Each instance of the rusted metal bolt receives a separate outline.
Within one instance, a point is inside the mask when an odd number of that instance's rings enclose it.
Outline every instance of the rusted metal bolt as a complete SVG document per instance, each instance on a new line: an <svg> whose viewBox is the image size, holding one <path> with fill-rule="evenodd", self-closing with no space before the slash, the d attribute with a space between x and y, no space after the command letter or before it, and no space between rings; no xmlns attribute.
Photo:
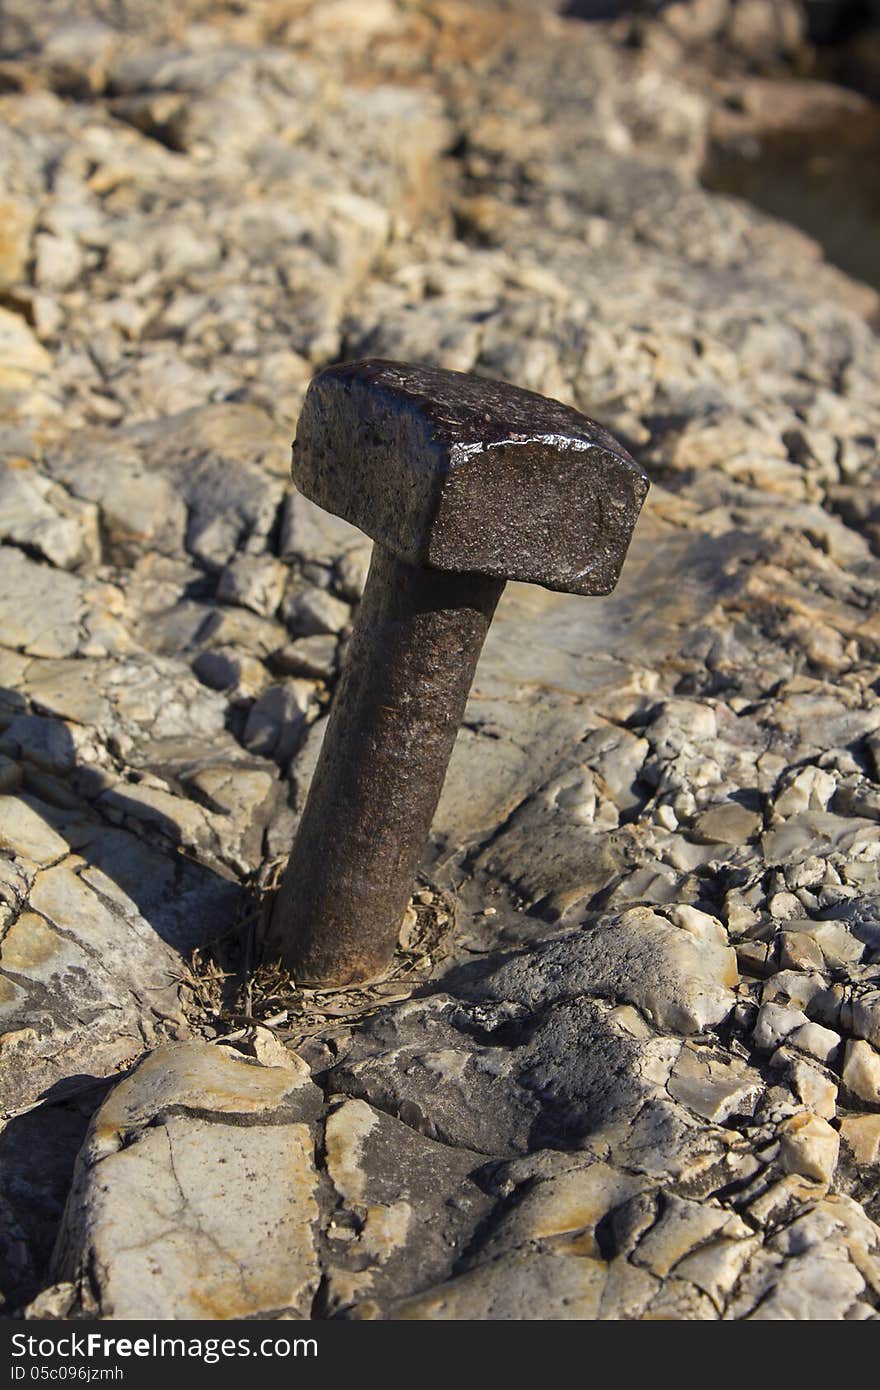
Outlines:
<svg viewBox="0 0 880 1390"><path fill-rule="evenodd" d="M567 406L506 384L434 368L371 359L325 369L312 381L303 406L293 450L292 476L303 495L358 526L376 541L369 575L294 847L274 907L267 942L302 984L341 985L373 979L388 967L434 814L479 656L496 605L508 578L584 595L608 594L616 583L649 482L640 468L603 428Z"/></svg>

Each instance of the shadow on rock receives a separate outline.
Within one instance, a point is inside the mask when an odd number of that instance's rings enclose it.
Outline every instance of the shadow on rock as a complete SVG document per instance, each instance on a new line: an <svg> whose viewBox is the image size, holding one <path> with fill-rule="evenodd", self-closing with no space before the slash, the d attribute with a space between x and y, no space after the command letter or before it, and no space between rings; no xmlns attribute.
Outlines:
<svg viewBox="0 0 880 1390"><path fill-rule="evenodd" d="M74 1171L75 1160L92 1116L118 1077L103 1079L78 1073L49 1088L43 1104L9 1121L0 1134L0 1243L5 1251L0 1286L0 1305L7 1313L21 1308L47 1284L52 1253Z"/></svg>
<svg viewBox="0 0 880 1390"><path fill-rule="evenodd" d="M113 1079L159 1043L189 1034L185 989L190 952L235 929L251 905L248 892L224 864L200 862L187 838L187 816L201 814L198 804L157 788L158 779L144 773L127 782L90 760L87 730L28 710L20 695L0 690L0 848L0 908L6 922L0 946L0 1106L10 1120L0 1135L0 1218L8 1251L4 1293L10 1304L20 1303L39 1283L63 1203L72 1163L90 1113L102 1097L102 1076Z"/></svg>

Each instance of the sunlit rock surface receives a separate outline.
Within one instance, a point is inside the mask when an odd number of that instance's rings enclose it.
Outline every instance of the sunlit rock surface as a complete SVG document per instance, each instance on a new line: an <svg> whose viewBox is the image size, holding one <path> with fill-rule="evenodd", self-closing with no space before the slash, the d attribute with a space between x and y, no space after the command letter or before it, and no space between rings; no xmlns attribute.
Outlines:
<svg viewBox="0 0 880 1390"><path fill-rule="evenodd" d="M0 134L0 1075L0 1208L5 1310L35 1317L178 1317L855 1319L876 1317L880 1287L880 616L877 295L826 262L809 236L699 184L708 137L766 38L763 6L673 6L632 45L625 23L591 26L541 5L379 0L250 4L237 12L193 0L106 7L5 5ZM301 1027L295 1010L268 1029L208 1009L191 976L192 952L251 931L260 895L288 854L369 560L363 536L291 494L288 444L311 372L363 354L399 357L497 376L574 404L610 427L650 472L653 484L616 594L587 600L510 585L492 626L424 860L423 897L450 904L423 969ZM797 6L772 6L779 62L803 40Z"/></svg>

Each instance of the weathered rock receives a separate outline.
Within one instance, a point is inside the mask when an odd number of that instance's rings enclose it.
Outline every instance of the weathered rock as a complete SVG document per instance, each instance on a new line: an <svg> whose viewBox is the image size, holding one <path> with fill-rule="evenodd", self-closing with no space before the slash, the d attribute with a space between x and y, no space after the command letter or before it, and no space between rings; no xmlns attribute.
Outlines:
<svg viewBox="0 0 880 1390"><path fill-rule="evenodd" d="M843 1142L851 1152L856 1162L861 1165L877 1165L880 1161L880 1114L845 1116L840 1122L840 1136Z"/></svg>
<svg viewBox="0 0 880 1390"><path fill-rule="evenodd" d="M273 655L273 666L282 673L316 678L328 679L336 672L338 645L337 638L332 634L318 634L308 637L304 637L288 644Z"/></svg>
<svg viewBox="0 0 880 1390"><path fill-rule="evenodd" d="M824 1119L817 1115L803 1114L794 1116L783 1124L781 1131L780 1161L786 1170L827 1184L831 1182L837 1162L840 1140L839 1136Z"/></svg>
<svg viewBox="0 0 880 1390"><path fill-rule="evenodd" d="M317 714L314 685L310 681L291 679L280 685L273 685L266 689L250 710L243 734L244 745L253 752L271 757L284 766L301 745L307 725Z"/></svg>
<svg viewBox="0 0 880 1390"><path fill-rule="evenodd" d="M206 19L198 0L97 11L92 0L11 1L0 18L5 63L0 132L0 999L9 1119L0 1136L0 1226L10 1258L5 1293L11 1311L63 1319L84 1312L79 1277L55 1282L47 1263L83 1130L112 1076L167 1039L227 1021L177 989L193 947L256 921L250 883L268 884L291 845L371 551L364 536L291 491L288 444L314 367L372 353L498 376L577 406L615 431L652 474L652 490L615 595L589 602L509 585L487 641L422 868L426 898L408 916L401 970L418 961L419 997L355 1019L348 999L296 999L288 1026L323 1006L349 1015L307 1049L329 1095L319 1149L281 1139L317 1114L318 1096L246 1117L151 1101L107 1163L119 1204L143 1161L168 1212L182 1209L166 1160L180 1156L189 1223L162 1237L148 1198L128 1209L176 1277L126 1282L127 1257L96 1268L105 1305L149 1291L151 1309L195 1308L193 1293L244 1313L355 1317L864 1318L876 1311L878 1243L872 1205L880 906L878 374L875 291L847 280L803 232L704 187L707 139L758 138L836 113L861 131L864 102L777 74L799 43L794 5L703 0L669 7L610 27L537 3L381 3L235 7ZM193 1272L182 1233L226 1220L219 1149L262 1180L266 1208L242 1213L250 1282L209 1286L215 1251ZM279 1034L234 1023L222 1065L241 1074L295 1073ZM88 1147L79 1172L78 1262L95 1232L124 1245L122 1206L104 1205ZM295 1166L303 1204L271 1176ZM265 1269L283 1234L298 1254Z"/></svg>
<svg viewBox="0 0 880 1390"><path fill-rule="evenodd" d="M733 987L738 981L734 952L714 941L698 938L648 909L633 908L617 918L557 939L487 969L463 971L460 979L467 996L510 1001L534 1009L584 994L634 1004L659 1028L693 1034L724 1019L734 1006Z"/></svg>
<svg viewBox="0 0 880 1390"><path fill-rule="evenodd" d="M81 643L81 626L86 608L82 581L61 571L36 564L15 548L4 548L0 553L0 619L6 644L35 656L56 658L74 654Z"/></svg>
<svg viewBox="0 0 880 1390"><path fill-rule="evenodd" d="M844 1086L857 1100L880 1106L880 1054L866 1042L859 1040L846 1043L841 1077Z"/></svg>
<svg viewBox="0 0 880 1390"><path fill-rule="evenodd" d="M284 616L288 627L294 636L302 638L324 634L337 634L350 623L350 610L348 605L321 589L308 588L294 591L285 604Z"/></svg>
<svg viewBox="0 0 880 1390"><path fill-rule="evenodd" d="M185 955L207 935L205 918L193 920L192 907L199 901L213 912L213 931L233 917L241 900L238 888L194 867L181 875L128 834L82 825L67 833L87 855L71 853L68 839L52 827L58 812L33 798L0 797L0 843L22 872L13 918L0 943L0 1050L4 1056L2 1104L7 1111L33 1102L41 1093L65 1077L79 1073L105 1075L136 1059L146 1047L181 1032L185 1026L178 991Z"/></svg>
<svg viewBox="0 0 880 1390"><path fill-rule="evenodd" d="M405 1124L359 1100L346 1100L329 1111L325 1129L326 1167L339 1201L327 1227L328 1311L368 1307L374 1299L399 1299L406 1289L416 1290L451 1273L491 1202L471 1177L484 1163L482 1155L434 1142Z"/></svg>
<svg viewBox="0 0 880 1390"><path fill-rule="evenodd" d="M80 1154L55 1258L58 1279L88 1284L99 1316L122 1318L233 1318L276 1315L307 1316L320 1277L313 1230L318 1212L312 1124L321 1099L306 1070L251 1065L207 1044L188 1042L156 1050L114 1090L95 1117ZM254 1180L257 1174L271 1175L271 1181Z"/></svg>
<svg viewBox="0 0 880 1390"><path fill-rule="evenodd" d="M242 555L234 558L222 571L218 585L217 596L220 601L240 605L260 614L271 616L279 605L283 592L286 575L285 567L271 556L257 557Z"/></svg>

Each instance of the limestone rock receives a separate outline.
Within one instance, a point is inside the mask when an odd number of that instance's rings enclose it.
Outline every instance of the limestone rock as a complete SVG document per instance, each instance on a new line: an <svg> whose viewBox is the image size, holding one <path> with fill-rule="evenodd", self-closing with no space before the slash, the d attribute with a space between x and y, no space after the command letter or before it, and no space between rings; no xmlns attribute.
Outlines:
<svg viewBox="0 0 880 1390"><path fill-rule="evenodd" d="M95 835L88 849L90 862L70 852L67 840L52 828L52 810L38 802L9 796L1 798L9 827L0 833L22 867L25 910L18 909L0 944L0 1049L4 1056L2 1105L10 1110L33 1102L43 1091L74 1072L105 1075L137 1059L147 1046L180 1033L185 1024L178 992L184 955L205 931L190 920L191 903L213 893L216 924L235 913L240 894L229 882L212 887L212 876L194 869L180 878L127 833Z"/></svg>
<svg viewBox="0 0 880 1390"><path fill-rule="evenodd" d="M847 1116L842 1119L840 1125L840 1136L843 1142L851 1152L856 1162L861 1165L877 1165L880 1161L880 1114Z"/></svg>
<svg viewBox="0 0 880 1390"><path fill-rule="evenodd" d="M841 1075L844 1087L857 1099L875 1105L880 1104L880 1054L868 1043L857 1039L846 1044Z"/></svg>
<svg viewBox="0 0 880 1390"><path fill-rule="evenodd" d="M88 1277L102 1318L234 1318L286 1313L307 1317L320 1275L313 1232L318 1213L311 1122L317 1110L318 1092L298 1071L249 1064L208 1045L190 1042L156 1050L113 1091L96 1116L79 1157L56 1256L57 1277L76 1283ZM272 1174L271 1181L255 1181L256 1173Z"/></svg>
<svg viewBox="0 0 880 1390"><path fill-rule="evenodd" d="M842 167L869 114L860 98L779 75L801 44L795 2L689 0L622 23L591 22L542 0L225 6L116 4L112 23L91 0L8 1L0 18L5 62L0 133L0 1004L4 1082L0 1185L6 1312L66 1319L87 1312L80 1275L89 1250L128 1248L122 1204L134 1190L148 1243L92 1269L106 1306L172 1311L179 1282L193 1314L233 1309L247 1316L665 1319L862 1319L876 1313L879 1235L871 1219L880 944L880 791L877 293L827 262L811 235L707 187L707 141L790 139L812 160L817 121L841 121L834 163ZM324 363L370 355L413 359L503 378L579 407L616 433L653 478L616 593L592 601L509 584L488 636L423 862L419 896L388 991L279 1001L292 1033L326 1010L327 1027L303 1045L325 1097L309 1087L285 1037L202 1007L190 984L190 951L248 929L291 846L371 556L368 540L291 489L290 445L308 379ZM111 1081L148 1051L157 1069L124 1136L95 1168L89 1139L68 1220L71 1280L48 1264L76 1152ZM227 1088L195 1067L189 1084L162 1045L214 1029ZM247 1288L211 1244L225 1221L247 1257ZM286 1078L243 1116L241 1094L276 1070ZM174 1279L145 1267L151 1249Z"/></svg>
<svg viewBox="0 0 880 1390"><path fill-rule="evenodd" d="M691 1034L725 1018L734 1006L733 988L738 978L733 951L713 940L700 940L647 908L634 908L599 925L561 936L529 953L512 956L484 972L462 976L468 994L527 1005L533 1009L583 994L632 1003L661 1028Z"/></svg>
<svg viewBox="0 0 880 1390"><path fill-rule="evenodd" d="M418 1290L432 1281L448 1277L492 1203L472 1177L483 1164L483 1156L465 1149L447 1147L418 1133L408 1125L359 1100L344 1100L331 1109L325 1125L326 1168L340 1201L327 1229L330 1311L353 1308L352 1317L375 1302L397 1301L405 1290Z"/></svg>
<svg viewBox="0 0 880 1390"><path fill-rule="evenodd" d="M824 1119L817 1115L802 1114L793 1116L782 1126L780 1156L783 1167L788 1171L801 1174L827 1184L831 1182L837 1162L840 1140L839 1136Z"/></svg>
<svg viewBox="0 0 880 1390"><path fill-rule="evenodd" d="M302 638L324 634L336 634L349 624L350 612L348 605L325 591L313 588L295 590L285 605L285 621L293 635Z"/></svg>

